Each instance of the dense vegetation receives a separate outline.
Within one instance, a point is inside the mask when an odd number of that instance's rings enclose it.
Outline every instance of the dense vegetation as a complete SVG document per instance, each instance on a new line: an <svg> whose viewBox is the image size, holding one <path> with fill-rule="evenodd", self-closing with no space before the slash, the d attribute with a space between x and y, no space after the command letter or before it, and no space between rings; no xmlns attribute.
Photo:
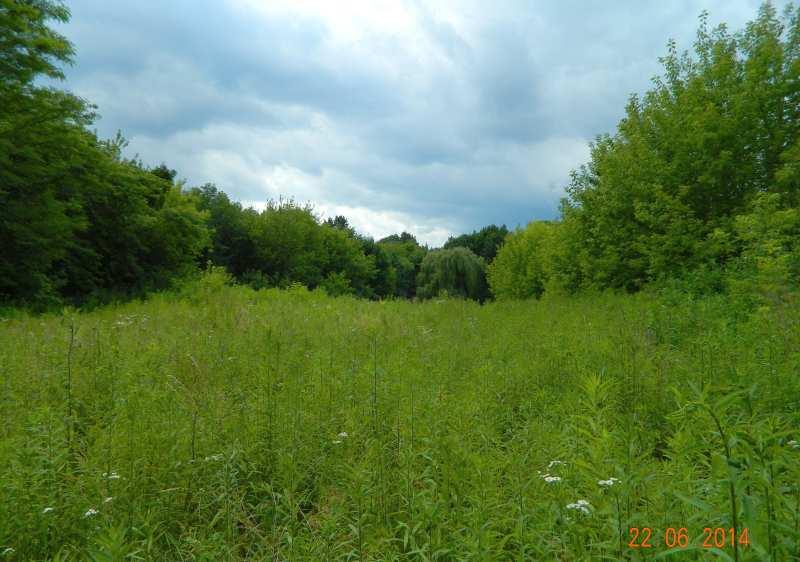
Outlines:
<svg viewBox="0 0 800 562"><path fill-rule="evenodd" d="M449 239L421 273L428 250L406 232L377 241L358 234L341 215L322 221L309 206L289 200L269 203L261 212L241 206L212 184L188 190L164 163L153 169L122 156L123 138L101 141L88 128L94 117L90 104L66 92L37 85L37 77L61 78L60 64L71 62L73 46L47 26L48 20L66 20L69 12L55 1L4 0L0 13L1 77L0 89L0 239L6 252L0 267L0 302L46 308L62 303L88 304L165 288L210 264L225 267L237 281L256 287L286 287L293 283L372 299L430 297L442 292L483 300L490 295L476 271L479 261L451 251L462 247L487 264L491 295L501 298L539 297L547 290L572 293L589 288L635 290L677 279L697 292L749 292L772 301L796 284L800 263L800 9L790 6L781 18L768 3L742 32L730 34L724 25L710 31L704 14L692 53L680 54L673 42L662 60L664 72L644 96L632 96L615 134L599 136L591 147L591 161L574 173L558 221L532 225L509 235L507 227L493 225Z"/></svg>
<svg viewBox="0 0 800 562"><path fill-rule="evenodd" d="M45 309L61 303L88 304L139 295L168 286L211 263L226 268L238 280L259 287L288 285L295 282L328 290L333 294L352 293L366 298L411 297L416 293L416 275L426 250L409 235L377 243L354 232L343 216L322 222L310 206L288 201L271 202L260 212L240 206L211 184L189 190L164 163L151 169L139 161L123 158L124 138L102 141L89 128L95 117L91 104L69 93L39 84L38 78L63 78L59 65L71 62L73 46L48 26L49 20L65 21L70 14L62 4L48 0L1 0L0 5L0 247L4 248L0 271L0 302Z"/></svg>
<svg viewBox="0 0 800 562"><path fill-rule="evenodd" d="M499 248L503 243L509 232L506 226L489 225L477 231L471 233L449 238L443 246L446 250L458 247L464 247L470 250L478 256L483 258L487 262L491 262L495 257Z"/></svg>
<svg viewBox="0 0 800 562"><path fill-rule="evenodd" d="M555 234L535 225L514 236L515 244L501 249L492 276L495 295L515 297L537 294L547 285L569 291L588 287L632 290L678 278L698 292L753 289L769 299L779 298L789 285L795 285L800 273L800 8L790 5L781 19L770 4L762 5L757 18L741 32L732 35L724 25L710 31L704 14L692 53L679 54L673 42L662 60L664 72L644 96L632 96L615 134L598 137L591 147L591 161L574 173Z"/></svg>
<svg viewBox="0 0 800 562"><path fill-rule="evenodd" d="M406 232L375 241L356 232L342 215L323 220L308 206L290 199L269 202L261 211L244 207L212 184L188 188L165 163L155 167L123 157L124 139L100 140L90 129L95 109L84 100L40 82L60 76L74 49L47 24L67 19L68 11L52 0L0 0L0 328L0 560L605 560L668 557L683 560L800 560L800 300L800 6L779 17L768 3L743 31L709 30L704 15L692 54L670 43L662 75L645 95L632 97L617 131L593 142L590 162L574 173L557 221L537 221L511 232L495 225L449 239L443 249L429 249ZM735 541L703 546L705 527L736 530ZM652 528L651 549L630 548L631 528Z"/></svg>
<svg viewBox="0 0 800 562"><path fill-rule="evenodd" d="M462 300L373 302L293 288L285 291L227 287L217 271L177 296L159 295L144 303L105 307L89 314L15 318L0 326L0 412L0 550L14 548L12 559L122 560L127 555L149 560L511 560L649 559L666 551L664 529L686 527L690 541L678 560L706 560L712 551L702 547L703 527L748 528L750 546L737 545L738 560L790 560L799 556L800 380L796 375L800 346L800 307L795 303L749 315L722 296L693 300L678 292L624 296L558 297L482 305ZM653 527L652 550L639 551L628 547L630 527ZM716 550L723 561L735 559L731 545Z"/></svg>

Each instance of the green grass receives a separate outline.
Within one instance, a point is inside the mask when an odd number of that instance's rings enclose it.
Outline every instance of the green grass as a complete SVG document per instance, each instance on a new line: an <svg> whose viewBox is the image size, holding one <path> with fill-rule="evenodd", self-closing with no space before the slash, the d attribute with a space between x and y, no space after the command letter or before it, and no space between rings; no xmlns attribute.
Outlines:
<svg viewBox="0 0 800 562"><path fill-rule="evenodd" d="M300 289L260 291L209 286L182 297L162 295L148 301L104 308L85 314L13 318L0 322L0 540L0 560L582 560L651 559L658 555L677 560L800 560L800 377L800 307L793 305L735 314L723 298L700 300L613 295L480 305L465 301L373 302L328 297ZM748 528L750 547L702 549L703 527L733 527ZM690 545L680 551L663 545L666 527L686 527ZM630 549L629 527L652 527L651 549ZM566 506L586 500L588 513ZM597 482L612 477L620 481L607 488Z"/></svg>

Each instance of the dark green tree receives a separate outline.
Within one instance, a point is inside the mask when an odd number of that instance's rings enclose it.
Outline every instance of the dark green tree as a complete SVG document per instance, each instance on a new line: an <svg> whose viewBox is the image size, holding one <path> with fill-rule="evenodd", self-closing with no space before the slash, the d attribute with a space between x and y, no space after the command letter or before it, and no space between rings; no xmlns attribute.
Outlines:
<svg viewBox="0 0 800 562"><path fill-rule="evenodd" d="M56 304L63 298L79 304L92 296L128 295L168 285L171 279L186 272L205 241L204 217L183 194L166 167L148 170L139 162L122 159L123 138L101 142L88 128L94 118L91 105L69 93L37 85L37 77L63 78L59 65L71 63L72 45L48 26L53 21L67 21L70 12L60 3L46 0L0 0L0 245L4 253L0 265L0 300L41 305Z"/></svg>
<svg viewBox="0 0 800 562"><path fill-rule="evenodd" d="M49 275L53 264L65 257L75 233L86 227L79 210L68 198L80 186L72 179L71 168L82 163L80 151L73 148L89 142L80 127L91 122L92 114L89 107L80 99L67 93L36 86L34 82L39 77L64 78L59 65L70 63L74 52L71 44L48 26L51 21L67 22L70 12L58 2L2 0L0 4L0 245L4 254L0 264L0 300L46 301L57 299L57 288Z"/></svg>
<svg viewBox="0 0 800 562"><path fill-rule="evenodd" d="M445 249L460 247L466 247L489 263L495 258L499 249L509 232L505 225L499 226L492 224L472 233L448 238L444 245Z"/></svg>
<svg viewBox="0 0 800 562"><path fill-rule="evenodd" d="M416 295L417 283L417 277L423 260L428 252L427 248L419 245L415 237L406 231L399 235L395 234L382 239L377 244L387 257L384 262L388 264L386 278L387 283L393 282L395 295L402 298L411 298Z"/></svg>
<svg viewBox="0 0 800 562"><path fill-rule="evenodd" d="M255 244L248 227L255 220L256 211L243 208L239 202L233 201L213 184L206 184L200 187L191 189L191 194L198 202L198 207L208 213L208 225L211 231L211 243L200 256L200 266L204 267L208 262L224 267L238 279L242 280L247 272L257 272L260 268L257 261Z"/></svg>

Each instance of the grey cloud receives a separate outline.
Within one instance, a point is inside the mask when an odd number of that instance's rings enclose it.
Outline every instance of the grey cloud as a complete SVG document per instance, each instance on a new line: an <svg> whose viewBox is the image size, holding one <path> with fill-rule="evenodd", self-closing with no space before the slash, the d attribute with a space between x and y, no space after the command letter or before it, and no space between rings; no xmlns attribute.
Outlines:
<svg viewBox="0 0 800 562"><path fill-rule="evenodd" d="M461 0L455 11L460 24L441 16L450 4L409 0L417 25L412 36L366 32L358 42L335 42L326 22L310 15L280 14L267 18L219 0L119 2L76 0L71 3L73 19L63 30L77 44L77 64L68 71L67 86L99 105L99 131L107 137L120 128L131 140L131 149L153 164L164 160L194 184L212 181L236 198L253 202L281 195L313 198L323 206L365 209L377 217L390 213L429 233L439 230L470 230L492 222L514 225L554 216L570 171L587 158L586 143L598 133L613 131L630 93L647 89L669 38L676 37L681 48L690 48L700 11L709 9L712 21L727 21L734 30L756 14L758 1L681 0L674 2L551 0L541 2Z"/></svg>

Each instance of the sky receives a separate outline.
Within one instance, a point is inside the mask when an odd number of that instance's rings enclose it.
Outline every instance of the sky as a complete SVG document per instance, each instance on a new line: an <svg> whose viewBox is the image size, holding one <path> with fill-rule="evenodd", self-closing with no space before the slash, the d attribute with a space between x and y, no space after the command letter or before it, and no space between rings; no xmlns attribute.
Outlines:
<svg viewBox="0 0 800 562"><path fill-rule="evenodd" d="M449 237L494 223L516 228L533 220L555 218L571 171L587 161L590 141L598 134L613 132L630 94L646 92L672 37L681 49L691 47L700 13L708 9L712 25L723 22L736 31L757 14L758 0L602 0L487 1L483 0L137 0L71 0L71 21L59 28L76 46L75 64L67 69L65 87L97 105L100 118L94 126L102 137L113 137L119 129L129 141L127 156L137 155L148 165L168 164L192 187L211 181L237 201L259 208L268 200L283 198L312 203L320 217L344 214L359 231L377 238L405 230L436 247Z"/></svg>

